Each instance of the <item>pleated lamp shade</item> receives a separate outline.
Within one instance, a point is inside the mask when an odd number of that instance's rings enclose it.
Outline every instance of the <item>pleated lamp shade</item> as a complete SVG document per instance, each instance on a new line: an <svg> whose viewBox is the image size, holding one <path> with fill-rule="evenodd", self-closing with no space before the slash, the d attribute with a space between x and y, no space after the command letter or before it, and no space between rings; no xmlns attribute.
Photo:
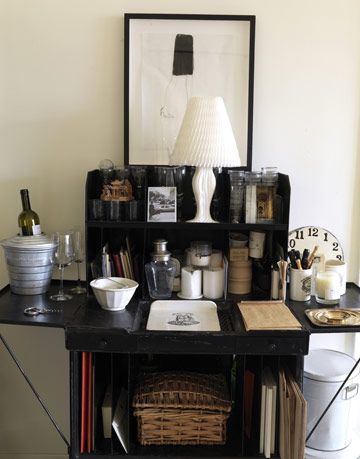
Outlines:
<svg viewBox="0 0 360 459"><path fill-rule="evenodd" d="M170 158L170 165L185 165L210 168L217 167L235 167L241 165L240 158L233 132L222 97L192 97L189 101L175 145L173 152Z"/></svg>

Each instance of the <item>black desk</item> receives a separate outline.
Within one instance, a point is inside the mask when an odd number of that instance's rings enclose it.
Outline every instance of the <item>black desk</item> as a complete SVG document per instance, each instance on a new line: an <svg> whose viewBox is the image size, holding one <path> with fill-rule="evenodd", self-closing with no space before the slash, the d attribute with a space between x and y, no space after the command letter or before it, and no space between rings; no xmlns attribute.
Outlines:
<svg viewBox="0 0 360 459"><path fill-rule="evenodd" d="M114 360L113 369L120 362L125 362L126 371L130 372L127 377L132 385L132 365L144 354L183 355L197 355L198 361L200 355L224 358L228 356L238 356L241 368L245 369L247 359L252 360L259 369L271 359L275 359L275 366L284 360L292 366L293 371L301 386L303 366L303 356L308 353L310 333L346 333L359 331L358 327L334 327L330 328L313 326L304 313L305 309L322 307L313 299L307 303L289 302L290 307L304 328L298 331L260 331L246 332L236 302L218 302L218 314L222 330L218 332L150 332L146 330L146 323L151 301L138 300L134 299L124 311L111 313L100 308L93 296L80 295L67 302L55 302L49 299L50 294L59 287L55 282L48 294L33 296L21 296L12 294L8 286L0 292L0 323L61 328L65 330L66 348L70 351L71 399L71 436L69 456L73 458L79 457L79 408L81 351L91 351L100 356L110 354ZM360 289L351 283L337 308L360 308ZM228 446L217 449L213 447L211 455L228 458L238 456L239 447L242 452L239 457L247 458L248 450L240 441L241 446ZM61 309L61 313L50 314L28 317L23 314L24 309L31 306ZM111 457L113 449L117 455L121 446L116 444L109 447L104 446L104 452L85 457ZM130 457L148 457L152 455L134 447ZM201 453L192 455L187 451L187 458L207 455L206 448ZM258 365L256 358L262 360ZM164 455L162 449L158 454Z"/></svg>

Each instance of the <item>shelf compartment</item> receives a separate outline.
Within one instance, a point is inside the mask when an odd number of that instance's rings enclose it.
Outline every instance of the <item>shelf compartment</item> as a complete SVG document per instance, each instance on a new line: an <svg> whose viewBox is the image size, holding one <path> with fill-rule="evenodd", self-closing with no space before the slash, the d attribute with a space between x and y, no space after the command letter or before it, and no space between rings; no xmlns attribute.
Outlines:
<svg viewBox="0 0 360 459"><path fill-rule="evenodd" d="M133 371L131 379L132 383L131 395L130 399L131 401L138 381L147 375L152 375L155 373L179 372L209 374L221 374L225 376L230 394L232 383L231 371L233 360L233 356L222 356L210 355L206 356L200 355L192 355L190 359L188 355L178 355L140 354L142 355L132 356L132 367ZM136 418L134 415L131 424L131 449L130 453L134 455L145 455L160 454L160 451L171 451L173 455L183 454L188 455L190 451L215 450L221 449L223 451L234 452L239 450L239 446L230 445L229 438L225 445L201 446L180 445L144 446L139 445L137 434L137 425ZM132 413L136 408L129 408ZM229 427L230 418L227 423Z"/></svg>
<svg viewBox="0 0 360 459"><path fill-rule="evenodd" d="M92 453L79 454L80 435L73 433L71 457L109 457L128 456L132 458L163 456L180 457L206 457L247 458L259 456L259 416L261 404L261 382L265 367L270 367L277 380L280 366L286 365L294 375L300 386L302 379L303 361L300 357L255 355L177 354L125 354L100 352L93 354L95 363L94 390L97 419L95 431L95 447ZM232 409L227 424L227 440L225 445L197 446L163 445L159 446L142 446L138 444L136 419L133 415L132 401L136 384L141 375L169 371L182 371L209 374L221 374L225 376L232 402ZM128 395L128 414L125 421L129 424L127 440L129 451L127 455L113 429L110 439L104 439L101 415L101 406L106 387L110 384L112 388L112 418L121 388L125 388ZM71 399L78 405L72 407L72 421L80 430L79 406L81 399L81 352L71 353L74 372L72 376L72 389L77 395ZM277 398L276 439L276 452L278 449L279 398ZM249 384L247 373L252 373L251 390L249 393ZM253 412L249 422L249 409Z"/></svg>

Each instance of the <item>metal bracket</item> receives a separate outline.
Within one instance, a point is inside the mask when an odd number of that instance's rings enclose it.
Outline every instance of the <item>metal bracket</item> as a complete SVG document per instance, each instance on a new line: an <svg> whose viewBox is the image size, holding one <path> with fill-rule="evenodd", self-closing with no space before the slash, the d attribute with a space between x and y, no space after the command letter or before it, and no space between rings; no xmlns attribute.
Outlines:
<svg viewBox="0 0 360 459"><path fill-rule="evenodd" d="M4 338L0 332L0 339L11 357L20 371L24 378L36 397L59 434L69 450L70 448L70 444L61 430L57 424L54 418L42 399L39 394L34 387L32 383L19 362L11 349Z"/></svg>

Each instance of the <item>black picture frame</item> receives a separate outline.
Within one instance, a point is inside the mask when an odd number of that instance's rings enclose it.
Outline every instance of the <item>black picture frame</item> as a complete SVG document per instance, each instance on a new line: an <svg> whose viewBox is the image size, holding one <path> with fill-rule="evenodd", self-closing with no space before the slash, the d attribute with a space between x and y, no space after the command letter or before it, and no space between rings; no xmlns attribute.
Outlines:
<svg viewBox="0 0 360 459"><path fill-rule="evenodd" d="M177 191L175 186L171 186L167 187L149 186L147 192L148 190L147 209L147 222L177 222Z"/></svg>
<svg viewBox="0 0 360 459"><path fill-rule="evenodd" d="M245 165L243 160L241 169L251 170L252 163L254 75L255 33L255 15L214 15L192 14L158 14L126 13L124 17L124 165L167 165L168 161L162 161L163 158L159 158L159 162L153 160L149 152L157 150L154 146L150 146L147 152L147 140L143 133L142 125L135 111L139 109L143 120L153 119L151 112L143 107L137 109L138 104L134 102L134 97L138 97L139 92L136 81L139 77L139 65L146 69L146 62L139 63L138 55L133 53L138 53L141 27L144 27L144 35L141 39L148 42L148 38L154 36L154 43L156 43L155 36L161 28L167 26L171 28L171 24L183 26L173 30L189 29L190 25L196 31L201 26L204 30L203 40L208 39L207 33L218 30L219 37L228 27L230 36L239 27L238 33L239 37L246 33L246 41L240 43L246 50L246 69L242 70L246 76L243 81L238 82L244 89L237 88L237 79L235 78L231 86L234 91L243 91L245 102L243 107L243 112L239 112L238 119L242 119L240 128L237 122L232 123L235 137L245 148L239 148L241 158L246 158ZM174 31L174 40L173 59L175 62L176 46L176 35ZM151 122L145 131L154 132ZM142 142L141 147L134 146L134 142ZM177 74L173 62L172 75ZM157 118L159 110L157 106L155 112ZM145 74L143 81L149 81ZM181 50L186 51L186 43ZM242 132L241 138L235 134ZM196 72L196 59L193 67ZM207 95L223 95L221 94L203 94ZM217 77L223 77L220 72ZM231 121L231 106L229 116ZM225 103L229 103L224 96ZM147 92L142 90L142 94ZM171 144L168 149L170 152ZM196 93L192 95L200 95Z"/></svg>

